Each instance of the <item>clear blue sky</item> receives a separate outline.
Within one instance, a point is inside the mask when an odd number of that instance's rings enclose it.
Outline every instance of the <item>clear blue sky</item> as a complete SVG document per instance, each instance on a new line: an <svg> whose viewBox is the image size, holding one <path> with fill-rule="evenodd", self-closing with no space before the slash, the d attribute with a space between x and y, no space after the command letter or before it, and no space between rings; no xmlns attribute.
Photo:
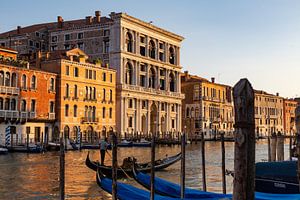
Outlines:
<svg viewBox="0 0 300 200"><path fill-rule="evenodd" d="M241 78L247 77L255 89L261 89L271 93L279 92L282 97L291 97L300 96L300 0L253 0L249 1L243 0L189 0L185 1L179 0L153 0L149 1L133 0L114 0L109 1L99 0L55 0L47 1L29 0L23 1L17 0L1 1L0 24L0 33L14 28L18 25L24 26L36 23L55 21L58 15L63 16L64 20L83 18L89 15L93 15L95 10L100 10L103 15L108 15L111 11L123 12L146 21L153 21L153 24L176 33L185 37L182 47L181 56L181 63L183 70L187 70L191 73L207 78L216 77L216 81L226 84L233 85Z"/></svg>

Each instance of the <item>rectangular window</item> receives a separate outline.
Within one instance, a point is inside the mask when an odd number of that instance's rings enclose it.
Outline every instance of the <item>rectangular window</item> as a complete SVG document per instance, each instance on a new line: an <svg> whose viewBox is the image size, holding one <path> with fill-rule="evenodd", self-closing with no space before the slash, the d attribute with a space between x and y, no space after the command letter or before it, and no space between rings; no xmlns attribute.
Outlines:
<svg viewBox="0 0 300 200"><path fill-rule="evenodd" d="M103 53L109 53L109 41L104 41L104 48Z"/></svg>
<svg viewBox="0 0 300 200"><path fill-rule="evenodd" d="M104 71L102 74L102 81L106 81L106 73Z"/></svg>
<svg viewBox="0 0 300 200"><path fill-rule="evenodd" d="M102 109L102 117L105 118L105 116L106 110L104 106Z"/></svg>
<svg viewBox="0 0 300 200"><path fill-rule="evenodd" d="M66 66L66 76L67 74L69 77L70 73L69 74L70 70L69 72L70 67L68 66Z"/></svg>
<svg viewBox="0 0 300 200"><path fill-rule="evenodd" d="M140 46L140 55L145 56L146 56L146 50L144 46Z"/></svg>
<svg viewBox="0 0 300 200"><path fill-rule="evenodd" d="M160 61L164 61L164 53L163 52L159 52L159 59Z"/></svg>
<svg viewBox="0 0 300 200"><path fill-rule="evenodd" d="M74 105L74 117L77 117L77 105Z"/></svg>
<svg viewBox="0 0 300 200"><path fill-rule="evenodd" d="M52 42L57 42L57 38L58 40L57 36L52 36L51 39Z"/></svg>
<svg viewBox="0 0 300 200"><path fill-rule="evenodd" d="M85 69L85 78L88 79L88 69Z"/></svg>
<svg viewBox="0 0 300 200"><path fill-rule="evenodd" d="M112 84L113 81L113 77L111 73L110 75L110 81Z"/></svg>
<svg viewBox="0 0 300 200"><path fill-rule="evenodd" d="M112 108L110 108L109 111L109 118L112 118Z"/></svg>
<svg viewBox="0 0 300 200"><path fill-rule="evenodd" d="M67 50L71 49L71 46L69 44L65 44L64 47L65 50Z"/></svg>
<svg viewBox="0 0 300 200"><path fill-rule="evenodd" d="M145 79L146 81L146 79L144 75L141 75L140 78L140 86L145 87L146 87Z"/></svg>
<svg viewBox="0 0 300 200"><path fill-rule="evenodd" d="M143 100L142 103L142 109L146 109L147 107L146 101Z"/></svg>
<svg viewBox="0 0 300 200"><path fill-rule="evenodd" d="M145 43L145 37L141 36L140 39L140 43Z"/></svg>
<svg viewBox="0 0 300 200"><path fill-rule="evenodd" d="M130 116L128 119L128 127L131 127L132 129L133 125L133 117Z"/></svg>
<svg viewBox="0 0 300 200"><path fill-rule="evenodd" d="M89 70L89 79L92 79L93 75L93 71L91 70Z"/></svg>
<svg viewBox="0 0 300 200"><path fill-rule="evenodd" d="M78 67L74 67L74 77L79 77L79 71Z"/></svg>
<svg viewBox="0 0 300 200"><path fill-rule="evenodd" d="M31 100L31 112L35 112L36 108L36 100Z"/></svg>
<svg viewBox="0 0 300 200"><path fill-rule="evenodd" d="M104 30L104 36L109 36L110 35L110 31L108 30Z"/></svg>
<svg viewBox="0 0 300 200"><path fill-rule="evenodd" d="M58 49L57 46L58 45L52 45L51 47L51 51L54 51Z"/></svg>
<svg viewBox="0 0 300 200"><path fill-rule="evenodd" d="M71 40L70 39L70 34L66 34L65 37L65 41Z"/></svg>
<svg viewBox="0 0 300 200"><path fill-rule="evenodd" d="M96 71L93 71L93 79L96 80Z"/></svg>
<svg viewBox="0 0 300 200"><path fill-rule="evenodd" d="M50 103L50 110L49 108L50 113L54 113L55 112L54 107L54 102L52 100Z"/></svg>
<svg viewBox="0 0 300 200"><path fill-rule="evenodd" d="M175 121L176 120L172 119L172 128L175 128Z"/></svg>
<svg viewBox="0 0 300 200"><path fill-rule="evenodd" d="M146 66L143 64L141 64L140 69L143 73L144 72L146 71Z"/></svg>
<svg viewBox="0 0 300 200"><path fill-rule="evenodd" d="M128 106L129 108L133 108L133 100L131 99L129 99L129 103Z"/></svg>
<svg viewBox="0 0 300 200"><path fill-rule="evenodd" d="M80 42L81 43L77 43L77 47L82 50L84 50L84 43Z"/></svg>
<svg viewBox="0 0 300 200"><path fill-rule="evenodd" d="M78 33L78 39L83 39L83 33Z"/></svg>

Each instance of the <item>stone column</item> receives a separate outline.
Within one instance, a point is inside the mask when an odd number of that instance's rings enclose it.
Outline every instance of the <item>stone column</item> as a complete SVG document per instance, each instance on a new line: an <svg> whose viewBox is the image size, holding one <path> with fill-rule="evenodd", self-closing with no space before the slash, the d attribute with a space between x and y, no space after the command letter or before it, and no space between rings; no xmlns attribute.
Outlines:
<svg viewBox="0 0 300 200"><path fill-rule="evenodd" d="M151 111L150 108L150 104L153 102L149 100L148 101L148 105L147 109L148 107L147 111L148 109L147 116L147 132L151 131L150 130L150 115Z"/></svg>
<svg viewBox="0 0 300 200"><path fill-rule="evenodd" d="M140 62L137 61L136 64L136 84L134 85L139 86L140 78Z"/></svg>
<svg viewBox="0 0 300 200"><path fill-rule="evenodd" d="M161 131L161 103L162 102L158 101L157 114L157 126L158 128L157 127L158 135Z"/></svg>
<svg viewBox="0 0 300 200"><path fill-rule="evenodd" d="M166 88L165 86L166 89L164 90L169 91L169 75L170 71L168 68L166 71Z"/></svg>
<svg viewBox="0 0 300 200"><path fill-rule="evenodd" d="M160 85L160 69L157 65L156 67L157 71L157 76L156 85L156 89L158 89L159 91Z"/></svg>

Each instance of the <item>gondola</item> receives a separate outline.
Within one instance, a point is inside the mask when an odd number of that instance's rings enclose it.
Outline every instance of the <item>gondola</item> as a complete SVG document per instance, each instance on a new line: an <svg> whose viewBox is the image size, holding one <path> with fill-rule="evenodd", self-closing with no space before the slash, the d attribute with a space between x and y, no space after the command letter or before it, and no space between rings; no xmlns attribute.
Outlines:
<svg viewBox="0 0 300 200"><path fill-rule="evenodd" d="M117 199L122 200L133 200L150 199L150 192L142 189L137 188L128 184L117 182ZM112 180L106 177L102 174L100 170L98 170L97 173L96 177L97 183L103 190L111 194L112 192ZM163 196L156 194L155 195L155 200L178 200L181 198L174 198Z"/></svg>
<svg viewBox="0 0 300 200"><path fill-rule="evenodd" d="M181 153L177 153L179 154L173 156L164 158L165 159L160 159L155 161L155 169L156 171L164 169L180 160L181 158ZM102 173L108 177L111 177L112 173L112 169L111 166L105 166L101 165L97 162L93 161L91 161L89 157L89 152L86 159L86 166L95 171L99 168L99 169ZM127 175L131 176L132 177L133 176L132 169L133 163L127 167L123 165L122 168L118 168L117 172L118 176L118 178L122 178L127 177ZM149 162L147 163L136 163L136 166L139 171L144 172L150 172L151 170L151 163Z"/></svg>
<svg viewBox="0 0 300 200"><path fill-rule="evenodd" d="M162 195L167 196L174 198L180 198L180 185L176 184L160 178L156 177L154 182L155 184L154 189L155 187L155 193ZM212 198L217 199L231 199L232 195L230 194L224 195L226 194L221 194L209 192L206 192L199 190L189 188L185 188L185 197L191 199L201 199L205 198L208 199ZM255 199L264 200L282 199L291 200L299 200L300 198L300 194L273 194L267 193L255 192ZM140 173L137 169L133 169L134 179L140 184L147 189L150 190L150 176L141 172Z"/></svg>
<svg viewBox="0 0 300 200"><path fill-rule="evenodd" d="M256 191L263 192L271 193L286 194L292 194L299 193L299 184L297 174L297 161L283 161L279 162L262 162L256 163L256 174L255 181Z"/></svg>

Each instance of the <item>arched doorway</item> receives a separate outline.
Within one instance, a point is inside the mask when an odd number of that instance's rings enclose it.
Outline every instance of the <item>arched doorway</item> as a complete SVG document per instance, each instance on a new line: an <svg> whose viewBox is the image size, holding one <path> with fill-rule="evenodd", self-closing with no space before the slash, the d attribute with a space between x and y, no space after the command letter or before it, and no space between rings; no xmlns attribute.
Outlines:
<svg viewBox="0 0 300 200"><path fill-rule="evenodd" d="M102 129L102 133L101 137L103 138L107 137L107 133L106 128L104 125Z"/></svg>
<svg viewBox="0 0 300 200"><path fill-rule="evenodd" d="M150 120L150 129L151 133L154 133L159 130L157 130L157 125L158 121L157 116L158 112L157 114L157 105L156 107L155 103L152 103L151 107Z"/></svg>
<svg viewBox="0 0 300 200"><path fill-rule="evenodd" d="M71 139L74 139L72 140L76 141L78 132L78 128L79 127L75 126L73 128Z"/></svg>
<svg viewBox="0 0 300 200"><path fill-rule="evenodd" d="M87 131L88 138L88 142L92 143L93 141L93 127L92 126L88 126Z"/></svg>
<svg viewBox="0 0 300 200"><path fill-rule="evenodd" d="M141 120L142 124L142 131L144 135L147 133L147 127L146 122L147 124L146 117L147 116L143 115Z"/></svg>
<svg viewBox="0 0 300 200"><path fill-rule="evenodd" d="M65 126L64 129L64 136L65 138L69 138L70 134L70 130L69 126Z"/></svg>
<svg viewBox="0 0 300 200"><path fill-rule="evenodd" d="M56 126L55 126L53 131L52 140L54 142L58 142L59 140L59 128Z"/></svg>

